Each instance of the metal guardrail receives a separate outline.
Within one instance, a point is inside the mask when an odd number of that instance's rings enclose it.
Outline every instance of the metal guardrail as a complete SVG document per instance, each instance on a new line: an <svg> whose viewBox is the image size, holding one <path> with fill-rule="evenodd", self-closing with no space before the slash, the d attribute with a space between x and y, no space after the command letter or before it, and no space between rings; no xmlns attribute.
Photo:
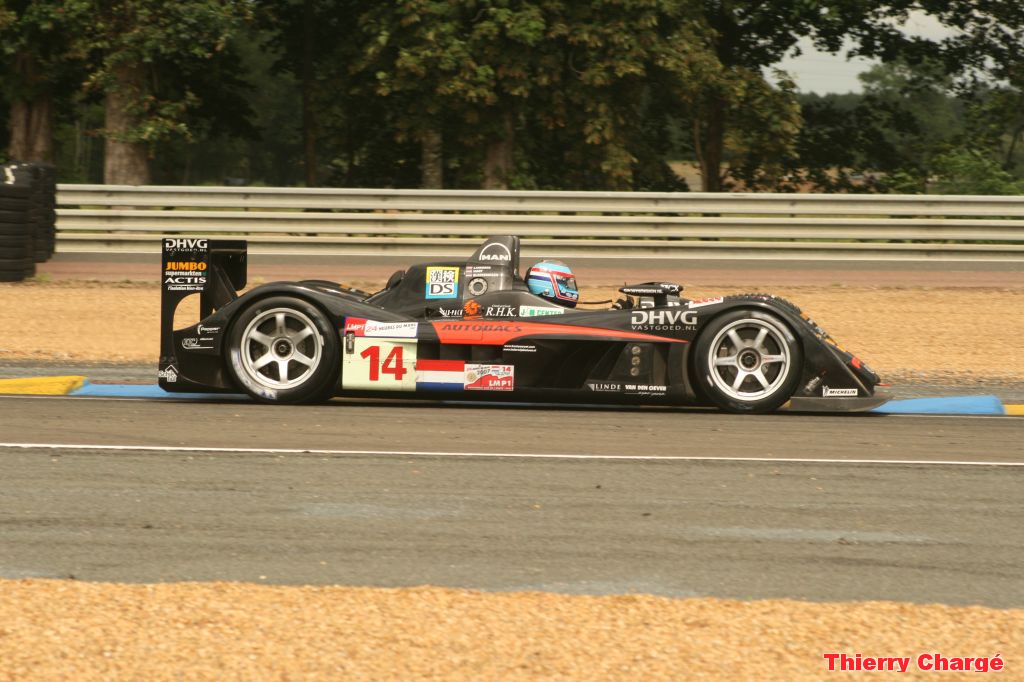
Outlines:
<svg viewBox="0 0 1024 682"><path fill-rule="evenodd" d="M58 185L58 251L157 251L159 234L197 234L245 237L254 253L304 253L360 255L428 255L463 256L486 235L520 234L526 255L624 257L1007 260L1024 262L1024 196L855 195L495 191L68 185Z"/></svg>

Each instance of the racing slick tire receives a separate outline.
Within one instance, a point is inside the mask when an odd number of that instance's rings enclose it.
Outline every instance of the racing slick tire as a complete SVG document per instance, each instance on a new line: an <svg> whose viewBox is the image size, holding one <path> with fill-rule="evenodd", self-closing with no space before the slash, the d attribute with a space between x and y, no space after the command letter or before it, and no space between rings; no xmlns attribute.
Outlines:
<svg viewBox="0 0 1024 682"><path fill-rule="evenodd" d="M276 296L257 301L241 312L232 323L226 348L228 369L236 384L257 401L269 403L309 403L327 401L333 394L340 380L340 343L338 334L326 316L314 305L302 299L288 296Z"/></svg>
<svg viewBox="0 0 1024 682"><path fill-rule="evenodd" d="M739 309L724 314L712 320L702 332L696 343L694 359L696 378L705 395L718 407L731 413L764 413L776 410L790 398L800 377L803 360L802 348L791 329L777 316L756 309Z"/></svg>

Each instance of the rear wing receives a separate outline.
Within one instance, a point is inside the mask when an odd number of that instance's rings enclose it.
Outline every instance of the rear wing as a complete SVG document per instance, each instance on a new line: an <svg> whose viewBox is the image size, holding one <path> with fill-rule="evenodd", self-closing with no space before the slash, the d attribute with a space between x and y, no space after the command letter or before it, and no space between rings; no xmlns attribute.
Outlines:
<svg viewBox="0 0 1024 682"><path fill-rule="evenodd" d="M181 301L197 292L200 296L200 319L204 319L225 304L237 298L237 292L247 285L247 242L243 240L222 240L186 237L165 237L162 242L162 262L160 367L161 379L167 378L168 371L176 377L177 365L173 335L174 315Z"/></svg>

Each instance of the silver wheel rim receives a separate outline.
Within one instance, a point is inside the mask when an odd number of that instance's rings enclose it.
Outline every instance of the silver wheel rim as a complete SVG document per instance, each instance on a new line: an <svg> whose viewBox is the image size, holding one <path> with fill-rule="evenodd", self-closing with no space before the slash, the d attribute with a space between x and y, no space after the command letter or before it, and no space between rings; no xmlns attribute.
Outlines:
<svg viewBox="0 0 1024 682"><path fill-rule="evenodd" d="M712 341L708 361L708 371L715 387L730 398L745 402L752 402L772 396L779 390L789 375L792 360L785 333L778 325L762 319L748 318L732 322L718 332Z"/></svg>
<svg viewBox="0 0 1024 682"><path fill-rule="evenodd" d="M301 312L288 308L276 308L259 313L246 327L241 338L241 353L243 369L251 380L265 387L278 390L294 388L308 380L319 366L323 350L323 339L312 320Z"/></svg>

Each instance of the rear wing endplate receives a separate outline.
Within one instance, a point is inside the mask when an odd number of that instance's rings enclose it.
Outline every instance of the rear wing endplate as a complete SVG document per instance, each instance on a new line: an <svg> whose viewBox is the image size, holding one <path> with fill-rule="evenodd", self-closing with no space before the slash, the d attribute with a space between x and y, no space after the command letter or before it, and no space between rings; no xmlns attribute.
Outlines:
<svg viewBox="0 0 1024 682"><path fill-rule="evenodd" d="M204 319L225 304L237 298L237 291L246 287L247 275L247 242L243 240L219 240L204 238L180 237L165 237L162 242L161 327L160 367L162 372L176 365L173 331L175 311L182 300L196 293L200 293L200 319Z"/></svg>

